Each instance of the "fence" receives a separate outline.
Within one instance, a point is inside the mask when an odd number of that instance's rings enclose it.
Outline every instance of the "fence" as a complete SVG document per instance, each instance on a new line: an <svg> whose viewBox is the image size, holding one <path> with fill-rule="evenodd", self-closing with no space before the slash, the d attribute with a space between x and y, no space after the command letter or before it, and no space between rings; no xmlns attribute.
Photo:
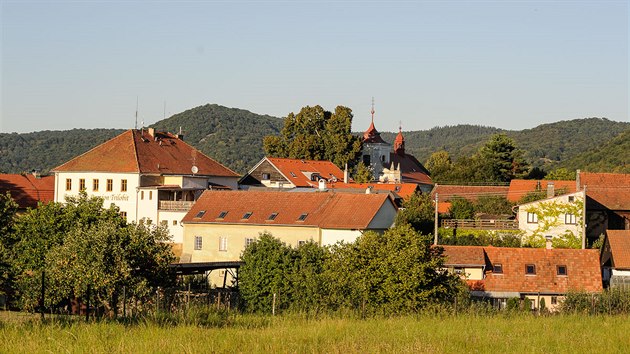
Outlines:
<svg viewBox="0 0 630 354"><path fill-rule="evenodd" d="M518 222L514 220L498 220L476 219L446 219L442 221L442 227L445 228L473 229L484 230L518 230Z"/></svg>

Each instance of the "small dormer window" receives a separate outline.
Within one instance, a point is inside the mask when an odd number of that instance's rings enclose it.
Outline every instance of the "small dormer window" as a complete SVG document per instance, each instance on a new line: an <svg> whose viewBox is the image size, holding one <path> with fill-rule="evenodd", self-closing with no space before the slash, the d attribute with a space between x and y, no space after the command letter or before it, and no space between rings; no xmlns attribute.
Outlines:
<svg viewBox="0 0 630 354"><path fill-rule="evenodd" d="M247 212L243 215L242 219L246 220L250 218L251 217L253 213L251 212Z"/></svg>
<svg viewBox="0 0 630 354"><path fill-rule="evenodd" d="M278 215L278 214L279 213L275 212L271 214L270 214L268 218L268 220L272 221L275 220Z"/></svg>
<svg viewBox="0 0 630 354"><path fill-rule="evenodd" d="M196 215L195 218L202 218L206 212L205 210L203 210L199 211Z"/></svg>
<svg viewBox="0 0 630 354"><path fill-rule="evenodd" d="M536 273L536 266L533 264L527 264L525 267L525 274L528 275L535 275Z"/></svg>
<svg viewBox="0 0 630 354"><path fill-rule="evenodd" d="M560 276L568 276L567 269L566 265L558 265L557 268L557 275Z"/></svg>
<svg viewBox="0 0 630 354"><path fill-rule="evenodd" d="M228 213L228 211L221 211L218 217L218 219L222 219L225 218L225 217Z"/></svg>
<svg viewBox="0 0 630 354"><path fill-rule="evenodd" d="M493 273L496 274L501 274L503 273L502 264L500 263L495 263L493 266Z"/></svg>
<svg viewBox="0 0 630 354"><path fill-rule="evenodd" d="M303 221L307 218L308 214L309 213L303 213L299 216L298 221Z"/></svg>
<svg viewBox="0 0 630 354"><path fill-rule="evenodd" d="M313 173L311 176L311 181L320 181L318 180L322 177L317 173Z"/></svg>
<svg viewBox="0 0 630 354"><path fill-rule="evenodd" d="M263 173L262 175L262 179L265 180L270 180L270 174L268 173Z"/></svg>

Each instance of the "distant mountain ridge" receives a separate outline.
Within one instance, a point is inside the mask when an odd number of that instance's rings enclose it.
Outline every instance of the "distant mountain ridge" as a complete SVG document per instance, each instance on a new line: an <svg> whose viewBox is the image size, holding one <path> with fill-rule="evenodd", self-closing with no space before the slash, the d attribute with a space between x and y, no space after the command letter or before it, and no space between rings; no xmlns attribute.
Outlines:
<svg viewBox="0 0 630 354"><path fill-rule="evenodd" d="M547 169L568 164L583 154L605 147L607 142L630 129L630 123L617 122L602 118L586 118L555 122L520 131L514 131L474 125L464 125L437 127L427 130L403 132L406 143L406 150L423 162L434 152L444 149L455 159L461 156L471 156L492 134L504 133L515 139L517 145L526 152L526 158L535 166L540 166ZM244 173L263 157L262 137L279 133L283 125L283 119L266 115L259 115L243 109L225 107L215 104L208 104L184 111L150 125L156 129L177 132L182 128L185 141L209 156L239 173ZM20 134L16 133L0 133L0 173L19 173L34 170L47 171L121 133L123 129L74 129L65 131L44 131ZM395 133L382 132L382 137L389 142L394 142ZM597 159L597 155L591 155L590 160ZM624 156L624 150L616 154Z"/></svg>

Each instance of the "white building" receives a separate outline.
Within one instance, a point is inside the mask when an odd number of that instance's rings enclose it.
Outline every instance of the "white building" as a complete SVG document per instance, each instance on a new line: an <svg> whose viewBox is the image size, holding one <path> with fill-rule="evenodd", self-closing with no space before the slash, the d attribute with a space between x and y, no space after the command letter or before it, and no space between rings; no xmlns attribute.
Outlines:
<svg viewBox="0 0 630 354"><path fill-rule="evenodd" d="M209 189L237 189L237 182L239 177L236 173L200 152L183 141L181 135L159 132L151 128L140 130L129 130L52 170L55 175L55 192L54 201L64 203L66 196L77 196L82 189L89 195L103 197L106 207L114 203L128 222L143 222L167 225L174 243L183 243L183 232L180 221L203 191Z"/></svg>

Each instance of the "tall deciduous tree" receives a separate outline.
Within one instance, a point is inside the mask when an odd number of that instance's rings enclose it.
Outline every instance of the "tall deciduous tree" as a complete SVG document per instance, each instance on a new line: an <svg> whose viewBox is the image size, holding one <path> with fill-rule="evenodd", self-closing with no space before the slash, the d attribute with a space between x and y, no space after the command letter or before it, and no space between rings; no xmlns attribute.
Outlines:
<svg viewBox="0 0 630 354"><path fill-rule="evenodd" d="M291 113L284 119L284 126L279 136L266 136L263 141L264 150L268 156L290 158L314 160L330 160L342 169L347 162L352 167L361 149L361 139L351 134L351 127L353 115L351 109L343 106L336 106L334 113L324 110L320 105L311 107L303 107L298 114Z"/></svg>
<svg viewBox="0 0 630 354"><path fill-rule="evenodd" d="M515 177L522 176L528 169L528 165L523 156L523 152L516 147L513 139L509 138L504 134L495 134L480 149L476 156L481 162L483 167L482 175L486 181L503 182L508 182Z"/></svg>
<svg viewBox="0 0 630 354"><path fill-rule="evenodd" d="M432 180L435 182L439 182L448 181L450 172L452 173L453 164L450 156L448 152L444 150L440 150L432 154L426 162L425 167L430 171Z"/></svg>
<svg viewBox="0 0 630 354"><path fill-rule="evenodd" d="M434 203L430 195L416 192L407 199L403 201L403 206L396 216L396 225L408 224L416 230L425 234L432 234L434 227L434 222L435 208Z"/></svg>

